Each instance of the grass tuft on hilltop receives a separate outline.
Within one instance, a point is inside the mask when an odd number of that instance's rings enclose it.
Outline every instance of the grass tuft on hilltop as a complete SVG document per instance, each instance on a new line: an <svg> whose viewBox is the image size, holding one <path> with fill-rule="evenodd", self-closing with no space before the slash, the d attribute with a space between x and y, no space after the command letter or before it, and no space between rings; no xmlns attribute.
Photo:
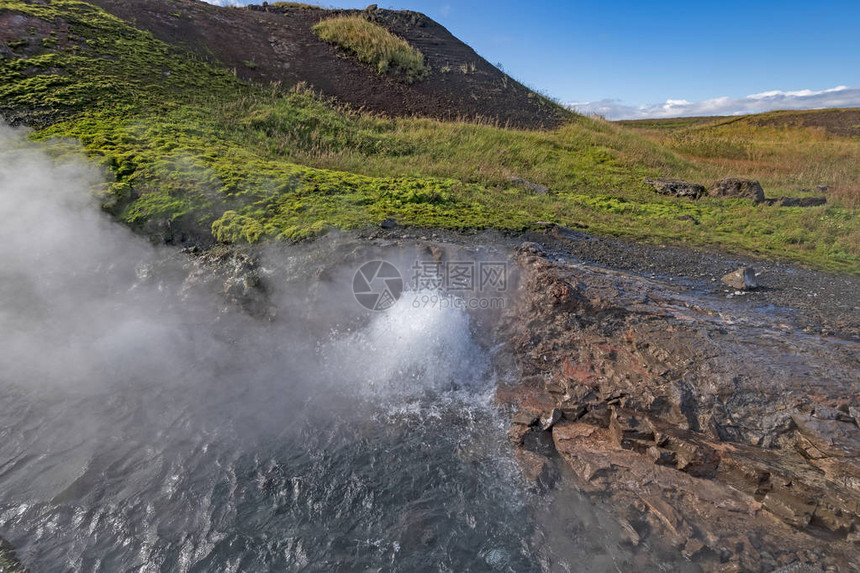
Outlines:
<svg viewBox="0 0 860 573"><path fill-rule="evenodd" d="M410 118L384 118L343 108L302 86L289 91L241 82L230 73L178 51L84 1L57 0L44 4L14 0L0 0L0 17L7 11L26 16L17 38L0 45L0 111L9 118L36 126L35 139L76 138L105 169L110 182L99 190L105 207L126 223L139 230L201 236L227 243L306 239L333 229L362 229L392 217L402 225L467 230L491 228L520 232L545 220L596 234L705 246L792 260L826 269L860 272L860 227L850 189L860 180L856 172L860 141L849 138L750 129L741 145L700 134L669 141L597 119L578 116L554 131L510 130L491 125ZM797 186L831 185L834 197L826 206L807 209L754 205L750 201L706 199L695 202L656 195L642 182L646 176L678 176L706 183L723 175L760 176L769 195L795 194ZM511 178L521 178L550 188L543 196L518 186ZM778 150L791 148L796 164ZM771 155L754 156L761 149L771 149ZM814 170L815 160L826 167Z"/></svg>
<svg viewBox="0 0 860 573"><path fill-rule="evenodd" d="M337 16L320 22L311 29L322 40L339 46L353 53L360 61L375 67L380 74L385 74L390 68L402 72L409 83L429 75L430 69L426 66L423 54L404 40L396 36L380 25L372 22L361 16Z"/></svg>

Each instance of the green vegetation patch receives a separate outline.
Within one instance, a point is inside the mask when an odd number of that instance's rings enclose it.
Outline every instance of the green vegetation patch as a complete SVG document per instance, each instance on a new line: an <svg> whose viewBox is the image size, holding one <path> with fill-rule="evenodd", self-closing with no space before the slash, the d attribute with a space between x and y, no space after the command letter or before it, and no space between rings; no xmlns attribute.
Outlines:
<svg viewBox="0 0 860 573"><path fill-rule="evenodd" d="M24 568L17 558L13 547L7 542L0 537L0 573L27 573L28 569Z"/></svg>
<svg viewBox="0 0 860 573"><path fill-rule="evenodd" d="M324 41L337 45L354 53L359 60L375 67L381 75L392 69L396 69L404 74L408 83L425 77L430 71L425 62L423 54L404 40L396 36L383 27L360 16L338 16L320 22L313 27L313 31Z"/></svg>
<svg viewBox="0 0 860 573"><path fill-rule="evenodd" d="M860 222L850 193L858 181L858 141L805 130L732 124L678 124L669 129L628 129L605 121L578 116L554 131L508 130L489 125L410 118L384 118L343 109L301 86L290 91L244 83L229 73L173 49L83 1L57 0L47 4L2 0L0 12L13 11L29 19L20 34L32 39L17 57L0 58L0 112L36 126L33 138L55 141L56 153L69 152L68 138L79 140L90 155L103 165L109 182L99 189L105 208L130 226L144 232L170 228L190 236L230 243L305 239L333 229L361 229L393 217L402 225L466 230L479 229L524 230L547 221L601 235L613 235L655 242L708 246L792 260L827 269L860 272ZM769 196L798 193L797 186L830 185L828 205L806 209L759 205L744 200L689 200L659 196L643 183L644 177L674 176L706 184L725 175L760 177ZM550 189L539 195L517 181L524 180Z"/></svg>

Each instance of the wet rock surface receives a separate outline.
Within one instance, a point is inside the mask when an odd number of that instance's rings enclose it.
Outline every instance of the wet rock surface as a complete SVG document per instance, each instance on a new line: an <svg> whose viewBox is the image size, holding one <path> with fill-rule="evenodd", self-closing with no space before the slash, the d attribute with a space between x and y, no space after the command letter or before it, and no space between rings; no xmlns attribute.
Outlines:
<svg viewBox="0 0 860 573"><path fill-rule="evenodd" d="M572 486L602 502L636 533L637 544L677 551L698 571L768 571L807 567L838 571L858 571L860 524L860 428L855 417L860 407L860 344L846 337L808 335L790 316L771 309L690 290L690 286L583 263L564 250L526 242L514 256L522 274L519 304L510 310L501 329L515 353L521 382L499 390L498 401L512 406L518 417L511 441L530 451L529 464L536 476L547 470L533 457L541 452L529 445L529 436L550 435L553 449L572 469ZM539 425L556 417L550 428Z"/></svg>

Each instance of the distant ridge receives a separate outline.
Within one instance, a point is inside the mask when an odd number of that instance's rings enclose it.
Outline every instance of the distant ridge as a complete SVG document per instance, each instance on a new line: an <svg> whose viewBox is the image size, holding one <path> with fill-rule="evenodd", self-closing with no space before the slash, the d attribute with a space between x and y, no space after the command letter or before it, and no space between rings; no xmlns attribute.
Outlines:
<svg viewBox="0 0 860 573"><path fill-rule="evenodd" d="M860 137L860 108L837 108L835 109L809 110L785 110L738 116L710 116L630 120L621 120L614 123L636 128L649 128L666 129L684 127L716 125L724 125L732 123L745 123L758 127L785 127L818 128L834 135L853 137Z"/></svg>

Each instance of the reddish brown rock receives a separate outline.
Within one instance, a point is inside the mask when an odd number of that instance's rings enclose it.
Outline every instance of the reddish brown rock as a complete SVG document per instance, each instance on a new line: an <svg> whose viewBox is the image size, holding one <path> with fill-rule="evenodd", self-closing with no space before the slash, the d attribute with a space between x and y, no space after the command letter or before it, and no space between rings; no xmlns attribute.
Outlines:
<svg viewBox="0 0 860 573"><path fill-rule="evenodd" d="M797 336L782 324L770 324L768 314L736 316L716 302L691 304L685 289L628 275L544 256L540 247L529 246L517 256L523 274L521 301L510 312L500 334L510 342L526 380L520 395L515 387L504 390L510 404L542 404L541 413L558 408L564 415L550 430L555 448L573 470L575 486L613 509L620 523L635 523L639 542L657 546L664 543L710 572L729 566L741 571L769 570L796 562L798 553L833 571L848 571L856 552L855 532L860 530L860 432L854 414L860 389L860 344L844 340ZM819 552L820 535L828 535L828 552ZM539 374L540 385L529 382Z"/></svg>

